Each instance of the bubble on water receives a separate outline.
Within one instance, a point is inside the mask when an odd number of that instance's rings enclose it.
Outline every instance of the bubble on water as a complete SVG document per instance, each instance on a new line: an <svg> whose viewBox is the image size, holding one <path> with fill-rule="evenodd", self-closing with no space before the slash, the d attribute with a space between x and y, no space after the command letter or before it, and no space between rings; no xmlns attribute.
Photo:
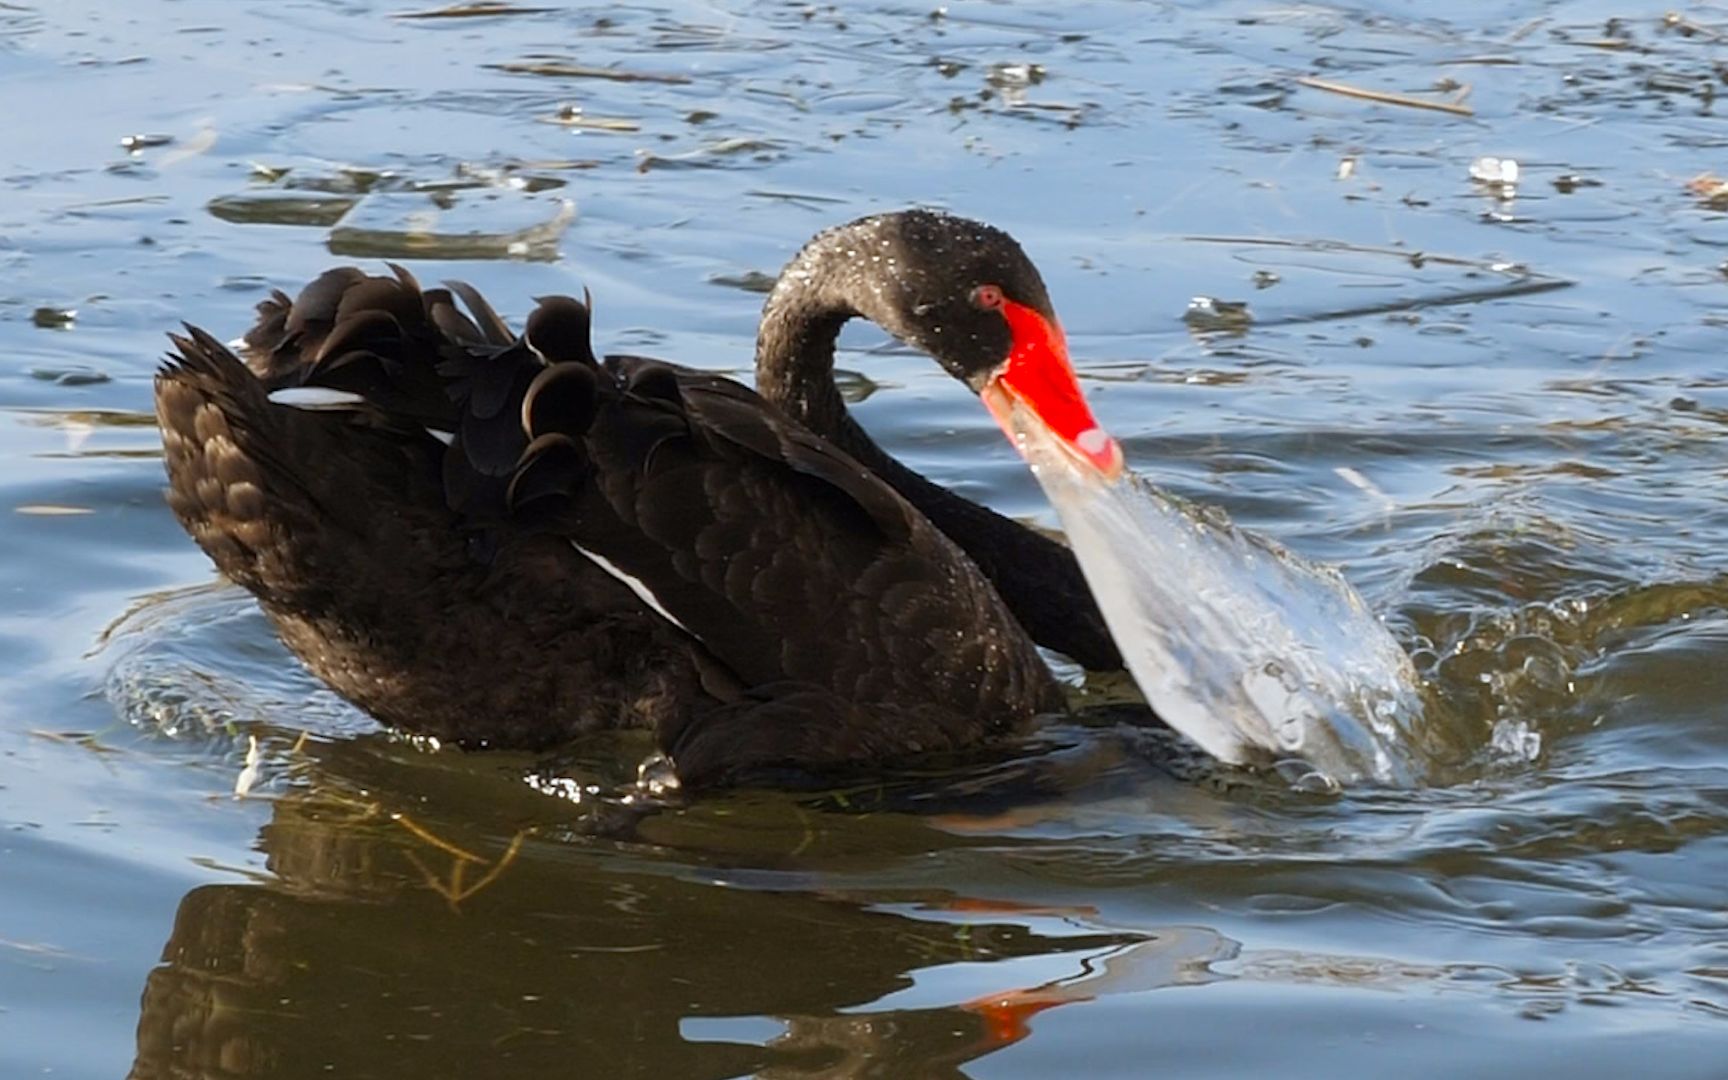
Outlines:
<svg viewBox="0 0 1728 1080"><path fill-rule="evenodd" d="M1303 759L1287 758L1274 763L1273 769L1289 786L1291 790L1307 794L1337 796L1343 794L1340 782Z"/></svg>
<svg viewBox="0 0 1728 1080"><path fill-rule="evenodd" d="M1540 755L1542 744L1541 734L1533 729L1527 721L1515 719L1502 719L1494 725L1491 738L1491 748L1495 755L1505 761L1522 764L1535 762Z"/></svg>
<svg viewBox="0 0 1728 1080"><path fill-rule="evenodd" d="M1485 156L1474 159L1469 168L1469 175L1472 180L1491 187L1511 188L1519 182L1521 171L1519 163L1515 159Z"/></svg>
<svg viewBox="0 0 1728 1080"><path fill-rule="evenodd" d="M663 753L654 752L640 762L637 771L636 787L641 795L653 798L664 798L680 790L681 784L672 759Z"/></svg>

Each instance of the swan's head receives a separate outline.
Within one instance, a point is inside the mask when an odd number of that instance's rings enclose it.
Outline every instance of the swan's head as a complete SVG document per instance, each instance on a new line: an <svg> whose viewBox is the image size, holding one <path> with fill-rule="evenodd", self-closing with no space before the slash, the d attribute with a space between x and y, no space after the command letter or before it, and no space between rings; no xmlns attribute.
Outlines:
<svg viewBox="0 0 1728 1080"><path fill-rule="evenodd" d="M989 225L943 213L915 210L868 217L821 234L787 270L782 288L802 275L809 288L834 290L829 299L865 316L928 355L977 393L1018 447L1010 419L1018 408L1021 421L1043 425L1079 464L1112 479L1121 473L1124 461L1119 445L1096 421L1077 383L1062 331L1038 271L1010 235Z"/></svg>
<svg viewBox="0 0 1728 1080"><path fill-rule="evenodd" d="M1011 298L1003 287L987 282L974 287L970 300L978 309L996 314L1008 328L1009 343L1005 360L965 376L1016 448L1023 449L1016 431L1015 412L1020 409L1028 420L1044 427L1075 460L1110 480L1118 477L1125 467L1120 445L1095 419L1077 381L1060 326L1053 314Z"/></svg>

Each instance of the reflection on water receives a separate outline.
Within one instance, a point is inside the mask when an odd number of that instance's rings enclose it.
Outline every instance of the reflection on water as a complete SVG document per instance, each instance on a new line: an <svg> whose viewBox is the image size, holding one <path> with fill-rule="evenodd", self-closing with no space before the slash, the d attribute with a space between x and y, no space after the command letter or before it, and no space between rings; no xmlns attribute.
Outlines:
<svg viewBox="0 0 1728 1080"><path fill-rule="evenodd" d="M798 1076L960 1075L952 1068L1003 1044L982 1011L964 1004L843 1014L910 986L912 971L947 964L984 964L1042 956L1076 969L1089 957L1155 938L1073 928L1060 937L986 919L957 927L814 891L782 890L768 896L706 884L595 852L537 847L486 890L455 906L423 886L418 875L449 856L404 832L358 832L312 800L284 799L261 838L274 883L202 885L183 898L159 967L147 979L134 1076L442 1075L449 1062L489 1060L512 1075L542 1075L581 1064L581 1074L617 1076L726 1076L763 1070ZM368 1029L366 1039L320 1039L360 1017Z"/></svg>
<svg viewBox="0 0 1728 1080"><path fill-rule="evenodd" d="M1640 967L1576 961L1557 968L1248 947L1207 926L1136 925L1094 905L1060 900L1084 879L1113 908L1127 868L1078 861L1083 844L1016 846L1009 866L1073 860L1071 869L1043 875L1050 901L990 899L904 883L893 859L864 850L873 825L850 815L815 814L778 799L711 809L706 831L732 831L726 855L639 841L583 841L543 824L509 837L498 829L522 812L507 778L453 773L425 755L382 749L356 755L327 746L301 786L274 801L259 839L264 872L191 889L180 901L161 959L144 984L133 1077L439 1076L450 1061L483 1061L509 1075L540 1075L581 1063L583 1076L962 1077L962 1064L1018 1045L1067 1007L1130 998L1160 1016L1158 993L1230 983L1248 1003L1267 988L1332 989L1349 1012L1373 1015L1375 1000L1423 999L1443 1017L1448 1002L1488 1001L1512 1024L1569 1017L1577 1007L1615 1005L1657 1022L1668 1012L1728 1010L1721 996L1699 992L1713 967L1682 983ZM1571 916L1554 880L1526 879L1536 853L1508 848L1480 865L1501 867L1492 883L1468 869L1456 837L1425 836L1401 854L1453 896L1388 895L1383 912L1444 928L1475 919L1524 921L1546 937L1611 940L1639 922L1629 898L1606 891ZM1355 902L1335 885L1337 848L1304 869L1286 855L1253 856L1254 839L1212 831L1205 860L1181 869L1180 846L1141 863L1131 878L1156 884L1156 865L1212 879L1193 893L1228 894L1230 852L1255 864L1261 913L1290 916ZM888 828L920 831L930 857L978 856L911 819ZM1596 848L1601 838L1577 837L1571 848L1548 846L1542 860ZM1350 893L1376 877L1372 862L1356 861ZM475 805L490 811L480 823L454 820ZM1642 845L1622 829L1614 845L1630 853ZM1234 1020L1201 1021L1217 1039ZM327 1037L360 1024L365 1037ZM1420 884L1382 879L1389 892ZM660 839L702 834L660 829Z"/></svg>
<svg viewBox="0 0 1728 1080"><path fill-rule="evenodd" d="M1603 774L1581 762L1535 787L1517 780L1331 801L1224 775L1169 775L1166 745L1145 750L1146 730L1117 719L1053 726L1011 759L820 796L738 795L648 814L596 836L590 804L545 796L521 780L548 767L523 757L427 752L404 740L342 728L316 710L298 715L311 728L279 728L284 701L311 690L242 592L222 586L152 596L112 629L103 656L117 674L107 692L144 729L261 734L269 817L257 839L262 865L187 893L144 993L133 1076L434 1075L446 1061L487 1059L527 1076L581 1060L598 1075L869 1077L972 1075L964 1063L1031 1043L1067 1010L1129 999L1161 1016L1170 989L1234 986L1235 1004L1198 1023L1217 1040L1268 990L1337 992L1359 1023L1412 996L1439 1010L1490 1008L1482 1037L1510 1046L1532 1018L1589 1025L1588 1005L1630 1008L1654 1032L1688 1014L1728 1014L1715 971L1725 922L1710 867L1646 877L1656 860L1718 833L1728 812L1728 769L1673 768ZM1245 927L1294 919L1314 926L1419 928L1424 942L1407 955L1265 944ZM1622 943L1653 938L1676 955L1673 964L1631 963ZM196 657L206 666L199 694L188 695L185 672ZM617 749L609 776L621 784L634 757ZM223 672L224 656L256 654L260 663ZM1665 925L1674 903L1689 904L1688 926ZM318 1038L362 1022L365 1038Z"/></svg>
<svg viewBox="0 0 1728 1080"><path fill-rule="evenodd" d="M436 3L59 0L0 6L0 85L13 91L0 174L0 1010L0 1075L297 1075L739 1075L1127 1075L1616 1075L1718 1078L1728 1005L1728 683L1727 371L1722 362L1724 212L1698 174L1722 168L1718 88L1728 16L1560 0L1481 4L954 0L942 5L520 4L520 13L413 18ZM148 390L166 330L189 318L230 337L271 287L294 288L326 267L350 212L368 250L465 256L414 270L477 282L518 318L531 296L593 289L600 345L747 372L761 280L822 225L910 202L941 205L1009 227L1040 263L1098 415L1157 484L1344 573L1406 646L1462 745L1445 786L1320 797L1172 759L1155 731L1109 711L1056 724L1008 755L810 800L736 796L595 825L594 806L541 795L524 777L628 778L640 746L583 746L569 763L427 752L390 738L304 677L244 596L208 588L209 567L164 508ZM1051 526L1044 497L974 400L932 366L858 330L843 343L858 418L895 453L940 482ZM1467 103L1470 117L1372 103L1300 84L1316 73L1328 82ZM1473 161L1518 160L1515 191L1472 181ZM232 798L252 736L262 752L252 798ZM1248 317L1184 324L1193 297ZM1075 685L1080 704L1121 698L1118 683Z"/></svg>

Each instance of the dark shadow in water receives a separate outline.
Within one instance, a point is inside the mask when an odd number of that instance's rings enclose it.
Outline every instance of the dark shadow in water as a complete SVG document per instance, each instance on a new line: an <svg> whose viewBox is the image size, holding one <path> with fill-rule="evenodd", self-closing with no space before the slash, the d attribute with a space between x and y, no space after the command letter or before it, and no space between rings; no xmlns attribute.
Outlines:
<svg viewBox="0 0 1728 1080"><path fill-rule="evenodd" d="M772 892L728 888L647 867L634 872L606 864L629 857L537 841L483 892L452 906L409 869L432 865L441 853L425 840L330 812L328 803L296 796L281 800L260 838L274 881L200 886L184 896L158 968L146 979L132 1077L447 1076L453 1064L488 1062L488 1075L924 1077L963 1076L962 1064L1025 1037L1030 1014L1090 994L1061 979L955 1006L848 1013L912 984L914 972L945 964L1068 955L1052 966L1085 973L1139 954L1134 987L1209 980L1206 964L1229 953L1229 945L1210 934L1197 950L1192 933L1096 932L1051 937L1010 921L978 922L977 905L949 895L920 897L924 906L973 911L964 924L921 919L814 891Z"/></svg>

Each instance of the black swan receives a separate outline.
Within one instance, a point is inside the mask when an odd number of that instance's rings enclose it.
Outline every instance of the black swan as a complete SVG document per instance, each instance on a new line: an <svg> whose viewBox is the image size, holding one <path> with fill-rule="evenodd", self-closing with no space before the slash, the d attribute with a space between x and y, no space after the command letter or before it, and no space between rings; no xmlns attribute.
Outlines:
<svg viewBox="0 0 1728 1080"><path fill-rule="evenodd" d="M326 272L292 301L279 291L262 303L242 361L207 333L189 326L155 380L173 513L224 574L254 593L288 645L323 682L389 725L467 747L544 748L600 728L649 728L686 787L763 782L973 745L1063 704L1034 640L1098 669L1121 663L1072 555L1061 545L941 488L887 456L847 414L831 374L842 323L862 315L933 358L1001 415L1018 400L1062 438L1082 467L1115 473L1121 452L1094 422L1076 383L1044 284L1018 245L1001 230L947 214L913 210L870 217L820 233L790 262L765 305L756 357L759 394L722 377L641 357L593 356L588 305L563 296L540 299L518 337L472 288L424 289L398 266L388 278L346 267ZM344 393L342 405L306 408L271 397L300 386Z"/></svg>

